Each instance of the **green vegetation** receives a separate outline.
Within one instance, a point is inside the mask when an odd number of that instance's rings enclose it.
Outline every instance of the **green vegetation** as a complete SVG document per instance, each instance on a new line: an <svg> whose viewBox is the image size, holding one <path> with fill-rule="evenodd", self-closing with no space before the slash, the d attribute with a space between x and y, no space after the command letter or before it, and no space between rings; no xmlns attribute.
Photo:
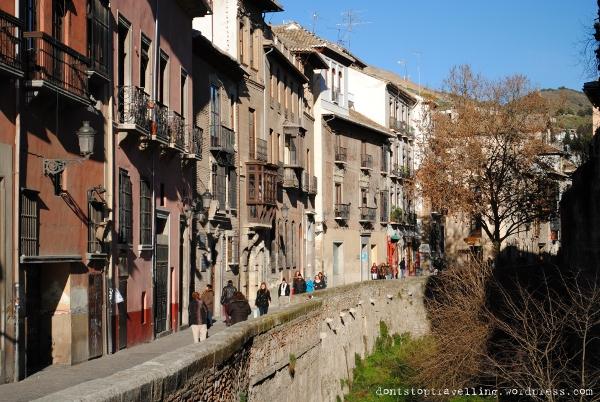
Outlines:
<svg viewBox="0 0 600 402"><path fill-rule="evenodd" d="M412 339L408 333L390 335L386 322L380 321L380 335L376 341L373 353L364 360L357 354L355 358L356 365L352 382L346 382L350 389L350 393L344 397L346 402L401 402L405 401L412 402L430 401L434 399L416 395L395 395L383 394L383 389L396 391L422 388L415 384L413 379L415 369L411 362L416 361L414 357L433 347L431 338L425 337L418 339ZM495 400L490 398L471 397L464 396L448 399L449 402L485 402Z"/></svg>
<svg viewBox="0 0 600 402"><path fill-rule="evenodd" d="M556 89L545 89L541 90L542 97L549 103L552 115L556 118L555 127L555 131L561 131L567 129L573 129L575 130L592 122L592 106L588 99L582 92L562 87Z"/></svg>

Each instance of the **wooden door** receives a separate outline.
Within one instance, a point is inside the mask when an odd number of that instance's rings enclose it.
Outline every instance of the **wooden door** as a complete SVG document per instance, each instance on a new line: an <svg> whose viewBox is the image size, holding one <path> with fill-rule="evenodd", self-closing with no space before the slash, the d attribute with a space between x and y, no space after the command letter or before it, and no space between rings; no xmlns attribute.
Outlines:
<svg viewBox="0 0 600 402"><path fill-rule="evenodd" d="M167 311L168 303L168 259L169 249L168 245L156 245L156 264L154 288L154 318L155 334L158 334L166 330Z"/></svg>
<svg viewBox="0 0 600 402"><path fill-rule="evenodd" d="M89 357L90 359L101 356L103 352L102 325L103 290L102 279L102 274L89 274L88 301L88 308L89 326L88 339Z"/></svg>

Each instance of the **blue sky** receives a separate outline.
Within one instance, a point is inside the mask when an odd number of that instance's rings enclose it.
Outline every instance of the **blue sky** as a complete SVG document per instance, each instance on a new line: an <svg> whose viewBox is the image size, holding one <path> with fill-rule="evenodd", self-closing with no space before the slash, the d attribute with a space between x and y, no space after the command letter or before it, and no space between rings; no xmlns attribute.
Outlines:
<svg viewBox="0 0 600 402"><path fill-rule="evenodd" d="M392 70L402 75L407 74L416 83L420 71L421 83L439 89L452 66L467 63L491 79L517 73L527 75L534 85L540 88L554 88L560 86L579 89L588 78L582 65L581 44L590 33L597 10L596 0L369 0L279 0L286 11L266 16L273 24L293 19L311 30L316 16L316 34L334 41L338 40L339 24L343 23L345 10L353 10L354 19L362 23L355 26L349 38L351 51L368 63ZM342 39L347 40L349 36L342 34Z"/></svg>

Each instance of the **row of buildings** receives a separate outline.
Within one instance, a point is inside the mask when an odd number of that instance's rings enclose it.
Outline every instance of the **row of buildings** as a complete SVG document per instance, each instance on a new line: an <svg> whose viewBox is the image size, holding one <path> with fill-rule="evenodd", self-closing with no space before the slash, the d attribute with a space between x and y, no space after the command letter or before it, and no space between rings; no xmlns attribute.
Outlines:
<svg viewBox="0 0 600 402"><path fill-rule="evenodd" d="M420 229L428 217L423 204L409 192L419 158L420 131L435 104L394 74L368 65L344 48L318 37L295 22L274 26L265 23L265 14L283 10L275 0L118 0L0 0L0 12L0 178L0 382L16 381L46 366L58 363L74 364L160 337L187 325L190 293L212 283L219 301L221 288L230 279L252 302L261 281L272 287L300 270L306 277L325 272L330 287L367 279L370 264L405 262L413 273L425 257L443 252L443 245L430 245ZM437 221L435 238L443 238L443 222Z"/></svg>

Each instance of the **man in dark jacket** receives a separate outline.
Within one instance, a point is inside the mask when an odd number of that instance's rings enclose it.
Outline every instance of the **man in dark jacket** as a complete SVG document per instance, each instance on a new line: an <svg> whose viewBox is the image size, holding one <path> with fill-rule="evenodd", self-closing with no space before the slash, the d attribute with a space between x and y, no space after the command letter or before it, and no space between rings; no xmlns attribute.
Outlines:
<svg viewBox="0 0 600 402"><path fill-rule="evenodd" d="M208 310L208 327L209 329L212 324L212 319L214 312L214 292L212 288L212 285L208 284L207 284L205 289L202 293L200 297L203 302L205 303Z"/></svg>
<svg viewBox="0 0 600 402"><path fill-rule="evenodd" d="M233 284L233 280L228 280L227 284L222 290L220 302L223 307L226 325L230 325L230 321L229 319L230 315L229 310L229 305L235 294L237 290Z"/></svg>
<svg viewBox="0 0 600 402"><path fill-rule="evenodd" d="M192 299L190 309L190 325L192 332L194 343L204 340L207 336L208 310L205 303L202 301L198 292L192 292Z"/></svg>
<svg viewBox="0 0 600 402"><path fill-rule="evenodd" d="M244 295L240 292L236 292L233 297L229 305L230 325L247 320L248 316L251 312L251 308L247 300Z"/></svg>

